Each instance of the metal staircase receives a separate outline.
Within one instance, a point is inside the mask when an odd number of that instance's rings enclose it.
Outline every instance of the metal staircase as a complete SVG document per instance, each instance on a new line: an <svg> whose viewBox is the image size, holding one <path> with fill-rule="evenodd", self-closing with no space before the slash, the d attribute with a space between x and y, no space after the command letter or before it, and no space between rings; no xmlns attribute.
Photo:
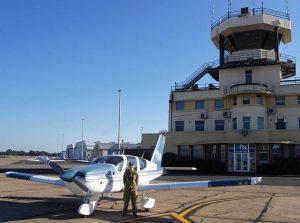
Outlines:
<svg viewBox="0 0 300 223"><path fill-rule="evenodd" d="M216 61L212 63L206 63L199 68L191 75L185 80L183 82L179 83L175 83L175 91L186 90L192 88L195 84L198 81L204 76L207 74L210 74L214 79L218 80L218 67L219 61Z"/></svg>

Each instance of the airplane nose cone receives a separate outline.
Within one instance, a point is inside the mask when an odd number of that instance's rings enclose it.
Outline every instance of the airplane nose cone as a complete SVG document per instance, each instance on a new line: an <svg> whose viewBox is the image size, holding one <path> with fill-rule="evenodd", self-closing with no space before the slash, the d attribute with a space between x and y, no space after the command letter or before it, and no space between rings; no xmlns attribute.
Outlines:
<svg viewBox="0 0 300 223"><path fill-rule="evenodd" d="M64 173L60 175L60 178L65 181L69 182L73 182L72 181L76 173L73 169L69 169L69 170L64 171Z"/></svg>

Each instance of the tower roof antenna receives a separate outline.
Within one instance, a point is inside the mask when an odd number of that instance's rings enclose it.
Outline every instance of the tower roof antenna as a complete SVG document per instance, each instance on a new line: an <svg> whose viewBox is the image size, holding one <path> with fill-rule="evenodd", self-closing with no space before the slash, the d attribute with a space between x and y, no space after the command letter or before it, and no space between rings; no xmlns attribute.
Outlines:
<svg viewBox="0 0 300 223"><path fill-rule="evenodd" d="M215 8L214 10L215 5L214 4L214 0L212 0L212 5L211 18L211 26L213 24L214 14Z"/></svg>
<svg viewBox="0 0 300 223"><path fill-rule="evenodd" d="M231 0L228 0L228 15L231 11Z"/></svg>
<svg viewBox="0 0 300 223"><path fill-rule="evenodd" d="M285 0L285 5L286 13L288 17L289 20L290 18L289 9L288 4L288 0Z"/></svg>

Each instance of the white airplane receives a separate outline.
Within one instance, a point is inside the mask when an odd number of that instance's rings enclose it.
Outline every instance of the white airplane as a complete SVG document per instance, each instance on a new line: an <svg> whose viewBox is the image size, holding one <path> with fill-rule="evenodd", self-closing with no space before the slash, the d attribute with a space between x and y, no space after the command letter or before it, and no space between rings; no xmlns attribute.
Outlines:
<svg viewBox="0 0 300 223"><path fill-rule="evenodd" d="M198 181L186 182L168 183L150 184L150 182L163 174L164 170L161 166L161 161L165 143L165 136L160 135L152 156L151 161L149 161L143 158L129 155L119 155L103 156L96 159L89 165L81 167L72 168L64 171L59 165L45 157L41 158L41 161L49 165L58 173L60 178L56 178L38 175L15 172L6 172L6 176L9 177L62 186L66 187L75 194L84 196L83 202L78 209L78 213L81 215L87 216L92 214L98 201L103 197L103 193L119 192L123 190L123 175L130 161L134 163L139 175L139 181L138 190L142 191L141 206L147 211L154 207L155 203L155 199L146 197L144 192L150 190L160 190L184 188L216 187L221 186L247 185L252 184L256 184L263 179L260 177L247 178L224 180Z"/></svg>

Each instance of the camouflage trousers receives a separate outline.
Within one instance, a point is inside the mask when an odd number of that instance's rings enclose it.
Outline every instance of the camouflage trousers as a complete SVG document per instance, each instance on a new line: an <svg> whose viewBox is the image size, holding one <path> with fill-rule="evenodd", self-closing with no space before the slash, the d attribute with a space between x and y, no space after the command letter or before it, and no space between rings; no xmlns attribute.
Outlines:
<svg viewBox="0 0 300 223"><path fill-rule="evenodd" d="M131 201L133 212L135 215L137 212L137 208L136 204L137 200L137 195L136 191L124 191L123 197L124 205L123 210L123 214L127 214L127 212L130 199Z"/></svg>

